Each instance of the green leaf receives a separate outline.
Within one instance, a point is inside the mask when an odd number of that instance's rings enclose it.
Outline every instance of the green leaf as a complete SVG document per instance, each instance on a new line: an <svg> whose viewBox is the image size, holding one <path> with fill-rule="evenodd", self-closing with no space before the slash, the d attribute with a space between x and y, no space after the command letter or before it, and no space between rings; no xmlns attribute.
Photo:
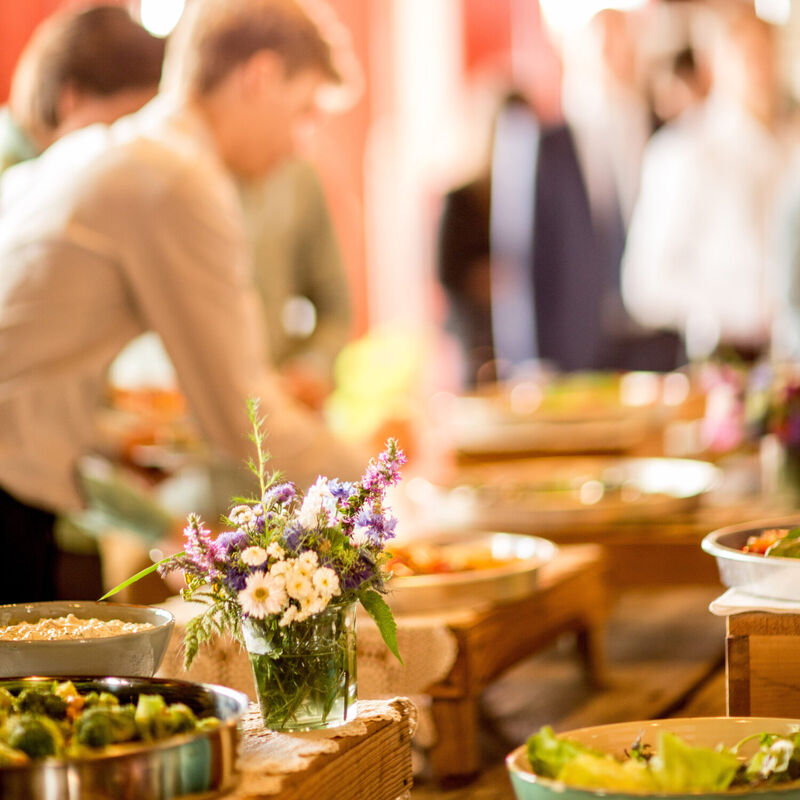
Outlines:
<svg viewBox="0 0 800 800"><path fill-rule="evenodd" d="M169 562L174 558L185 555L186 553L182 552L174 556L167 557L151 565L130 577L103 595L99 600L102 601L116 594L120 591L155 571L161 566Z"/></svg>
<svg viewBox="0 0 800 800"><path fill-rule="evenodd" d="M601 757L602 753L568 739L557 736L551 726L543 726L539 731L528 738L526 745L527 756L534 772L539 775L551 778L557 778L564 766L582 754Z"/></svg>
<svg viewBox="0 0 800 800"><path fill-rule="evenodd" d="M692 746L668 731L661 731L656 755L650 761L651 772L660 791L667 793L721 792L727 789L739 769L739 762L736 756L729 750L722 749L718 751L707 747Z"/></svg>
<svg viewBox="0 0 800 800"><path fill-rule="evenodd" d="M395 621L390 608L383 597L377 591L371 590L361 596L360 601L363 607L375 622L384 641L387 646L402 665L404 663L399 653L397 641L397 630Z"/></svg>

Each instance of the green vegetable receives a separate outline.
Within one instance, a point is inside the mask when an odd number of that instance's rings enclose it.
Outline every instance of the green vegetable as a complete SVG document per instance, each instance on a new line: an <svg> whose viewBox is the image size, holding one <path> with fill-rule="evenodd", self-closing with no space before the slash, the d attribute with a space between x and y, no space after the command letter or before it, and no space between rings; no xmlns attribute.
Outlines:
<svg viewBox="0 0 800 800"><path fill-rule="evenodd" d="M775 556L796 558L800 558L800 527L790 530L785 536L778 540L766 550L765 556Z"/></svg>
<svg viewBox="0 0 800 800"><path fill-rule="evenodd" d="M656 753L649 762L649 767L657 784L663 792L689 792L724 791L730 786L741 764L733 752L724 748L717 750L689 745L673 734L667 731L661 731Z"/></svg>
<svg viewBox="0 0 800 800"><path fill-rule="evenodd" d="M184 704L180 703L176 703L168 705L168 710L170 733L175 734L193 731L197 726L197 720L192 710Z"/></svg>
<svg viewBox="0 0 800 800"><path fill-rule="evenodd" d="M160 739L170 735L170 718L167 706L162 695L140 695L137 704L135 714L135 723L140 736L145 740Z"/></svg>
<svg viewBox="0 0 800 800"><path fill-rule="evenodd" d="M135 711L132 705L112 707L96 706L85 711L78 719L75 724L75 737L79 744L97 748L138 738L138 731L135 721Z"/></svg>
<svg viewBox="0 0 800 800"><path fill-rule="evenodd" d="M99 693L92 691L85 695L85 707L89 708L97 706L108 707L119 706L119 701L116 696L108 692L103 692Z"/></svg>
<svg viewBox="0 0 800 800"><path fill-rule="evenodd" d="M15 701L14 696L4 687L0 687L0 712L8 712L13 710Z"/></svg>
<svg viewBox="0 0 800 800"><path fill-rule="evenodd" d="M10 717L6 724L6 741L9 746L22 752L29 757L36 759L59 754L63 745L63 739L59 728L52 720L45 716L30 714Z"/></svg>
<svg viewBox="0 0 800 800"><path fill-rule="evenodd" d="M543 726L540 731L529 738L527 744L527 754L533 769L536 774L552 778L558 777L563 766L581 754L588 754L602 757L602 753L572 741L557 736L550 726Z"/></svg>
<svg viewBox="0 0 800 800"><path fill-rule="evenodd" d="M17 698L16 705L16 710L21 713L42 714L56 720L62 720L66 717L67 705L64 700L47 689L34 688L22 690Z"/></svg>

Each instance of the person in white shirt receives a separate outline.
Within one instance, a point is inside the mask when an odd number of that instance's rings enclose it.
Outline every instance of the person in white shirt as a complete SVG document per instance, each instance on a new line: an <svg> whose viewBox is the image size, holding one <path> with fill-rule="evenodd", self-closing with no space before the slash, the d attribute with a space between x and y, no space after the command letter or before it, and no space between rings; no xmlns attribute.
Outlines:
<svg viewBox="0 0 800 800"><path fill-rule="evenodd" d="M330 436L321 423L286 397L276 376L266 371L265 342L234 177L257 178L292 150L294 127L314 110L318 90L339 80L331 49L309 14L295 0L192 0L170 43L165 66L166 90L143 110L110 126L93 125L62 138L40 158L9 170L0 189L0 472L0 521L7 568L0 603L52 598L53 587L48 556L53 512L81 506L75 471L77 460L96 445L95 419L111 361L130 339L145 330L155 330L164 342L196 421L211 445L236 459L251 454L245 404L247 396L261 397L274 465L301 483L321 473L355 477L364 461Z"/></svg>
<svg viewBox="0 0 800 800"><path fill-rule="evenodd" d="M712 87L708 99L656 132L646 150L639 198L633 216L622 265L623 298L630 313L644 326L677 331L684 337L689 358L704 358L718 348L731 349L745 358L754 358L768 346L773 311L768 276L772 213L781 176L786 166L786 150L777 129L773 30L744 7L724 20L713 63Z"/></svg>

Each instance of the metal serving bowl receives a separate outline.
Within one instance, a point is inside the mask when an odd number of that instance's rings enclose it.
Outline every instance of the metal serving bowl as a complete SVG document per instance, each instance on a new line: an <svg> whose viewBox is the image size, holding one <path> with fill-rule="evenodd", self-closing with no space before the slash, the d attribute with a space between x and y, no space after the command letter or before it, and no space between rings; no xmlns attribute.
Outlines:
<svg viewBox="0 0 800 800"><path fill-rule="evenodd" d="M152 628L136 632L101 638L81 639L63 639L51 641L22 641L0 640L0 678L24 675L67 675L92 676L121 675L147 677L153 676L162 661L174 624L173 615L166 610L149 606L91 601L54 601L0 606L0 627L25 622L33 623L41 619L62 617L70 613L81 619L121 620L131 622L153 624Z"/></svg>
<svg viewBox="0 0 800 800"><path fill-rule="evenodd" d="M448 609L458 607L471 607L477 604L507 602L531 594L537 582L539 568L552 560L557 552L557 547L549 540L533 536L503 533L476 534L459 540L448 539L440 545L443 553L474 547L491 554L495 559L502 559L496 566L443 573L402 576L393 577L388 585L389 593L387 599L394 612L405 613Z"/></svg>
<svg viewBox="0 0 800 800"><path fill-rule="evenodd" d="M675 734L689 744L713 748L720 744L731 747L746 736L767 732L787 734L795 731L799 720L789 719L752 717L742 718L695 717L653 720L608 724L564 732L563 736L599 750L620 756L641 735L644 742L654 744L660 731L665 730ZM558 781L536 775L532 770L526 754L526 746L522 745L507 755L506 762L516 797L520 800L607 800L650 797L667 798L671 800L702 800L708 798L734 797L738 800L750 797L765 800L800 800L800 789L795 782L790 788L780 785L752 790L745 788L725 792L642 794L603 789L569 787ZM743 746L742 753L746 758L759 745L755 741Z"/></svg>
<svg viewBox="0 0 800 800"><path fill-rule="evenodd" d="M773 528L792 528L800 526L800 515L755 521L725 527L708 534L702 541L701 545L703 550L716 558L721 580L724 585L764 598L794 601L800 601L800 559L769 556L741 552L740 548L745 544L749 536L756 535Z"/></svg>
<svg viewBox="0 0 800 800"><path fill-rule="evenodd" d="M184 702L199 716L216 716L222 723L213 730L183 734L152 743L138 742L110 747L95 755L66 759L50 758L24 766L0 767L0 797L33 800L172 800L184 797L200 800L215 797L232 790L238 782L239 776L236 764L239 718L248 707L248 700L243 694L224 687L179 681L147 678L75 678L57 677L58 681L71 679L81 692L104 691L116 695L122 703L135 702L140 694L161 694L167 703ZM14 692L37 684L49 682L54 678L28 677L0 681L0 685Z"/></svg>

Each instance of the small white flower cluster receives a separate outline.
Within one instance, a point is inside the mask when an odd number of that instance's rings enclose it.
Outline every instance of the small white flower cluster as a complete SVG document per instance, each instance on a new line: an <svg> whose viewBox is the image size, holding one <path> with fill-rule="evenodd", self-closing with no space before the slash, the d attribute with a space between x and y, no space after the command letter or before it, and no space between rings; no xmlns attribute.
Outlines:
<svg viewBox="0 0 800 800"><path fill-rule="evenodd" d="M333 569L319 565L317 553L309 550L292 559L285 559L285 554L277 543L271 543L267 549L252 546L242 552L242 560L250 566L262 566L270 556L276 559L267 572L255 572L247 578L245 588L238 593L238 600L244 611L250 616L261 619L267 616L281 614L279 625L283 627L294 622L301 622L325 609L333 597L339 595L341 591L337 574Z"/></svg>
<svg viewBox="0 0 800 800"><path fill-rule="evenodd" d="M252 531L256 529L257 523L259 506L255 508L245 505L238 505L231 510L228 516L231 522L235 524L237 528L246 531Z"/></svg>

